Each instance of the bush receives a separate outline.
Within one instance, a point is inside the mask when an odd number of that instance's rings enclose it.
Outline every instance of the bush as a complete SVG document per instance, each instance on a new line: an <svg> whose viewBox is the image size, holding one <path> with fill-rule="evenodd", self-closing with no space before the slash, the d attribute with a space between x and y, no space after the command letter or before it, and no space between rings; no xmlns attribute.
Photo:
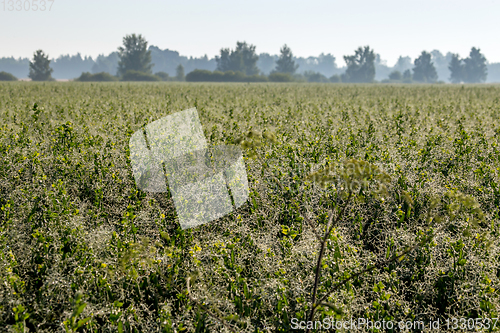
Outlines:
<svg viewBox="0 0 500 333"><path fill-rule="evenodd" d="M340 75L336 74L332 76L329 79L330 82L335 83L341 83L342 81Z"/></svg>
<svg viewBox="0 0 500 333"><path fill-rule="evenodd" d="M0 73L0 81L17 81L18 79L13 75L9 73L3 71L1 72Z"/></svg>
<svg viewBox="0 0 500 333"><path fill-rule="evenodd" d="M158 72L154 74L155 76L159 77L161 81L172 81L175 79L172 77L170 77L168 73L164 72Z"/></svg>
<svg viewBox="0 0 500 333"><path fill-rule="evenodd" d="M86 82L109 82L116 81L119 79L118 78L106 72L102 72L94 74L92 74L89 72L83 72L79 78L75 79L75 81Z"/></svg>
<svg viewBox="0 0 500 333"><path fill-rule="evenodd" d="M244 82L245 76L245 74L239 71L233 72L235 71L227 71L223 73L223 82Z"/></svg>
<svg viewBox="0 0 500 333"><path fill-rule="evenodd" d="M308 71L304 72L304 74L305 78L306 76L307 82L317 82L322 83L329 82L328 78L322 74L318 72L311 71Z"/></svg>
<svg viewBox="0 0 500 333"><path fill-rule="evenodd" d="M129 70L121 77L121 81L161 81L160 77L150 74L147 73L134 70Z"/></svg>
<svg viewBox="0 0 500 333"><path fill-rule="evenodd" d="M189 82L195 82L212 81L211 77L213 73L211 71L207 70L202 70L196 69L191 72L187 74L185 80ZM218 72L221 73L222 75L222 72Z"/></svg>
<svg viewBox="0 0 500 333"><path fill-rule="evenodd" d="M274 82L290 82L294 81L293 77L289 74L287 73L280 73L274 72L276 73L271 73L269 76L269 81Z"/></svg>
<svg viewBox="0 0 500 333"><path fill-rule="evenodd" d="M191 82L266 82L268 81L267 77L259 75L247 76L243 73L238 71L225 71L227 72L203 70L196 69L186 75L186 81Z"/></svg>
<svg viewBox="0 0 500 333"><path fill-rule="evenodd" d="M391 72L389 75L389 79L393 81L399 81L403 79L403 75L400 73L402 72L400 72L396 70L396 71Z"/></svg>

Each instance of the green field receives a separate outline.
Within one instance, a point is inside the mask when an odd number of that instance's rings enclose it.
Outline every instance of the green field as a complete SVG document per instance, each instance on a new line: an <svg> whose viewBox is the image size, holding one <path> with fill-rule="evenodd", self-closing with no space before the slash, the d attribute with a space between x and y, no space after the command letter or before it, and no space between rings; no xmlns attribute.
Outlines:
<svg viewBox="0 0 500 333"><path fill-rule="evenodd" d="M485 325L499 316L500 250L499 242L500 168L500 86L465 86L431 85L413 86L317 84L33 83L0 83L0 332L213 332L236 331L259 332L291 332L293 318L301 322L309 318L320 244L314 232L323 234L331 217L332 229L326 240L316 299L325 297L325 302L316 308L314 319L390 321L441 321L441 331L451 330L454 318L477 319ZM128 141L132 133L156 119L196 106L208 140L215 145L242 142L250 187L250 200L235 212L198 228L181 230L172 201L168 194L150 194L137 189L130 165ZM355 178L364 185L354 189L325 182L343 174L348 184ZM314 179L307 175L326 167L330 172ZM260 138L260 133L274 133L277 141ZM390 180L378 177L374 166L390 176ZM364 168L349 175L349 165Z"/></svg>

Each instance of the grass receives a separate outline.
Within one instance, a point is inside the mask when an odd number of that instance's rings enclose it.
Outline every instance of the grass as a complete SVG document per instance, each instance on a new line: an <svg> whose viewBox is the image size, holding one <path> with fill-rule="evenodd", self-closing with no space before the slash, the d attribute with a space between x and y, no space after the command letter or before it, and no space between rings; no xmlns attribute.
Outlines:
<svg viewBox="0 0 500 333"><path fill-rule="evenodd" d="M498 318L499 297L500 253L497 240L500 232L499 144L500 86L431 86L283 84L83 83L13 83L0 83L0 326L8 331L73 332L216 332L220 331L283 332L293 330L293 321L323 320L424 321L441 320L441 330L446 331L445 319L459 318ZM183 230L178 225L172 199L166 194L145 193L136 188L127 151L130 134L162 116L196 106L207 138L214 144L241 144L245 149L250 195L249 201L232 214L198 228ZM381 191L376 191L376 168L388 176ZM259 132L274 133L277 141L260 138ZM360 172L348 174L350 162ZM361 185L352 189L353 175Z"/></svg>

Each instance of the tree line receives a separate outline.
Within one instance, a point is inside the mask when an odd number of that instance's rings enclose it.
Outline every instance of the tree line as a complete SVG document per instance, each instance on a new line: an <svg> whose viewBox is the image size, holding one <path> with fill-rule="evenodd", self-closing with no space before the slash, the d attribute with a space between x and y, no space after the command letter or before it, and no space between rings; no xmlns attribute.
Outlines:
<svg viewBox="0 0 500 333"><path fill-rule="evenodd" d="M300 74L296 73L299 67L291 50L286 44L281 47L279 56L274 61L274 67L267 76L258 67L259 56L256 52L256 46L242 42L237 42L235 49L221 48L219 55L215 56L216 69L212 71L205 69L195 69L185 75L184 65L180 64L176 67L174 77L162 71L153 74L152 49L148 47L148 43L142 35L131 34L123 37L123 43L118 49L117 54L118 64L115 76L106 71L94 73L84 72L76 80L81 81L181 81L246 82L288 82L297 81L301 82L368 83L375 81L377 54L368 46L360 47L354 51L354 55L347 55L343 57L347 65L345 72L327 77L321 73L307 70ZM487 60L478 48L473 47L468 58L461 59L457 54L453 54L448 67L450 71L450 82L455 83L476 83L485 82L487 77ZM391 82L410 83L414 82L433 83L438 82L438 76L430 53L423 51L413 63L413 68L407 69L402 73L396 70L390 73L383 82ZM41 50L37 50L29 64L29 77L34 81L45 81L52 80L52 70L48 56ZM17 80L14 76L8 73L0 72L0 80ZM334 64L335 58L331 56L330 61Z"/></svg>

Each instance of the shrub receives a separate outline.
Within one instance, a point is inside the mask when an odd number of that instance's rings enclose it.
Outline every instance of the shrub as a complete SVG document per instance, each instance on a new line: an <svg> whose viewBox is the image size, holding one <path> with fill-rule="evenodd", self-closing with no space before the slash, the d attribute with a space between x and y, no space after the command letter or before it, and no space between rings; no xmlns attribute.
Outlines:
<svg viewBox="0 0 500 333"><path fill-rule="evenodd" d="M211 76L216 73L214 71L212 74L212 72L208 70L204 70L196 69L191 72L187 74L185 80L189 82L195 82L212 81ZM223 75L222 71L217 73L219 73Z"/></svg>
<svg viewBox="0 0 500 333"><path fill-rule="evenodd" d="M245 74L239 71L225 71L223 75L223 81L226 82L243 82L245 78Z"/></svg>
<svg viewBox="0 0 500 333"><path fill-rule="evenodd" d="M18 79L13 75L9 73L3 71L1 72L0 73L0 81L17 81Z"/></svg>
<svg viewBox="0 0 500 333"><path fill-rule="evenodd" d="M86 82L109 82L116 81L119 79L118 78L106 72L102 72L94 74L92 74L88 72L83 72L79 78L75 79L75 81Z"/></svg>
<svg viewBox="0 0 500 333"><path fill-rule="evenodd" d="M318 82L322 83L329 82L328 78L322 74L318 72L311 71L308 71L304 72L304 74L305 78L306 76L307 82Z"/></svg>
<svg viewBox="0 0 500 333"><path fill-rule="evenodd" d="M134 70L129 70L125 72L125 74L121 77L121 81L161 81L160 77L150 74L147 73Z"/></svg>
<svg viewBox="0 0 500 333"><path fill-rule="evenodd" d="M290 82L294 81L293 77L289 74L287 73L280 73L274 72L276 73L271 73L269 76L269 81L274 82Z"/></svg>
<svg viewBox="0 0 500 333"><path fill-rule="evenodd" d="M266 82L268 81L267 77L260 75L247 76L243 73L238 71L225 71L227 72L203 70L196 69L186 75L186 81L191 82Z"/></svg>
<svg viewBox="0 0 500 333"><path fill-rule="evenodd" d="M168 73L164 72L158 72L154 74L156 76L160 78L162 82L163 81L173 81L174 78L171 78Z"/></svg>

